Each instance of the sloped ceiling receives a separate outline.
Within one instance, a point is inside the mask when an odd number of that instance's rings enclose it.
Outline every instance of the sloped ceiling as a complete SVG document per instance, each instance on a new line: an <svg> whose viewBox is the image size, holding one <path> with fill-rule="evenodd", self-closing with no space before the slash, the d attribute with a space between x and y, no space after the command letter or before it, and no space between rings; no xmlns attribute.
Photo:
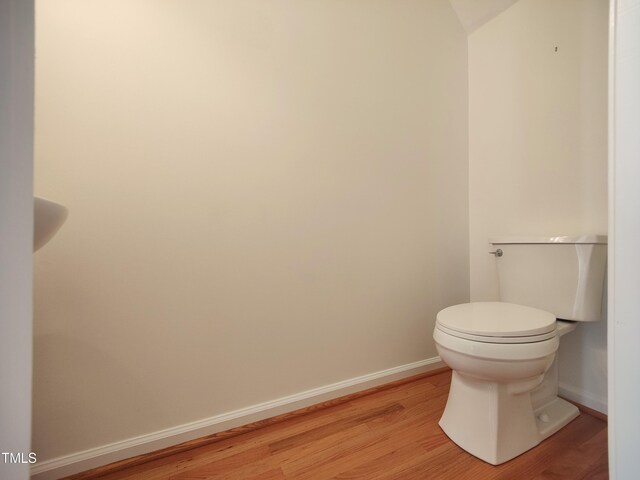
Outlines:
<svg viewBox="0 0 640 480"><path fill-rule="evenodd" d="M450 4L457 15L468 35L481 26L486 23L518 1L519 0L449 0Z"/></svg>

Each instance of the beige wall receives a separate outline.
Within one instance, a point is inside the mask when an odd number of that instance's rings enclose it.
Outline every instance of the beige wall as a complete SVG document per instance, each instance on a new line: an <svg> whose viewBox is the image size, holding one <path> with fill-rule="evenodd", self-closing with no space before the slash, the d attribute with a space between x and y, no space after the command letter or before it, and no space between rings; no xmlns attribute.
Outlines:
<svg viewBox="0 0 640 480"><path fill-rule="evenodd" d="M467 39L447 1L297 1L42 0L37 3L36 193L68 205L70 216L60 233L36 255L34 448L42 460L189 422L326 384L436 356L431 335L437 310L468 299L467 99Z"/></svg>
<svg viewBox="0 0 640 480"><path fill-rule="evenodd" d="M497 235L607 233L607 46L608 0L521 0L516 4L469 36L469 137L470 267L472 300L489 300L498 298L497 274L487 238ZM606 405L606 321L581 326L575 333L564 338L560 354L560 374L563 387L577 392L596 408Z"/></svg>

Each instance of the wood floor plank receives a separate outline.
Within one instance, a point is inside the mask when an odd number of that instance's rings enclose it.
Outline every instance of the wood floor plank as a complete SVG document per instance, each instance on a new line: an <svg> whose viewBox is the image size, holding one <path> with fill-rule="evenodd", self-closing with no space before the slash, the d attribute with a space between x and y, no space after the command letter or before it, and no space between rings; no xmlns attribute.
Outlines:
<svg viewBox="0 0 640 480"><path fill-rule="evenodd" d="M437 447L427 451L427 450L419 457L419 461L414 462L402 469L397 469L388 475L381 477L385 480L441 479L448 478L454 479L458 477L452 476L447 477L445 473L449 466L456 465L461 459L464 460L461 450L456 446L454 447L447 442Z"/></svg>
<svg viewBox="0 0 640 480"><path fill-rule="evenodd" d="M174 472L174 463L188 464L195 468L231 456L258 446L264 445L293 436L311 429L331 424L339 420L350 418L360 412L361 407L352 405L348 402L328 408L324 411L317 411L311 412L306 420L299 418L293 418L284 422L281 426L275 425L265 427L260 430L247 433L241 436L241 442L234 437L219 442L179 453L175 455L98 477L102 480L133 480L138 478L144 471L150 480L157 480L168 478L168 475Z"/></svg>
<svg viewBox="0 0 640 480"><path fill-rule="evenodd" d="M524 479L547 480L603 480L608 478L606 422L584 413L566 427L528 452L500 466L492 466L470 455L448 439L437 424L446 403L451 374L446 372L418 379L320 409L310 409L307 415L293 417L240 435L101 476L105 480L296 480L353 479L374 480L501 480Z"/></svg>
<svg viewBox="0 0 640 480"><path fill-rule="evenodd" d="M607 432L604 428L581 445L576 445L574 449L570 449L567 453L551 462L534 480L557 480L567 478L584 478L585 476L592 477L597 469L598 465L608 464L607 459L600 459L603 455L607 456Z"/></svg>
<svg viewBox="0 0 640 480"><path fill-rule="evenodd" d="M355 479L378 480L386 480L396 478L404 478L413 468L424 463L428 456L427 452L421 447L419 443L412 442L407 445L400 446L381 456L364 462L359 465L336 476L337 479Z"/></svg>
<svg viewBox="0 0 640 480"><path fill-rule="evenodd" d="M227 475L222 477L212 477L207 474L190 474L171 477L167 480L208 480L214 478L253 480L286 480L286 478L279 467L274 469L270 469L266 471L260 471L254 474L244 471L239 471L235 474L231 474L232 476ZM234 476L237 474L243 476Z"/></svg>
<svg viewBox="0 0 640 480"><path fill-rule="evenodd" d="M268 446L273 453L283 450L329 436L333 433L344 430L357 425L364 424L373 419L379 418L383 418L388 415L391 415L404 409L402 405L396 403L380 408L366 411L357 415L324 425L286 438L272 443Z"/></svg>
<svg viewBox="0 0 640 480"><path fill-rule="evenodd" d="M175 474L170 477L177 479L194 476L205 478L221 478L227 475L227 472L236 471L249 465L261 464L266 460L270 458L270 452L267 446L260 446L224 458L214 462L209 462L197 468L187 465L182 474Z"/></svg>
<svg viewBox="0 0 640 480"><path fill-rule="evenodd" d="M294 478L305 478L312 479L333 478L345 472L370 463L377 463L378 459L385 458L396 450L411 446L419 447L421 442L433 429L433 420L420 418L417 414L410 418L399 419L383 426L379 425L358 437L339 444L334 444L328 449L317 455L296 455L295 461L285 462L282 466L285 474ZM447 439L442 433L440 437L443 444Z"/></svg>
<svg viewBox="0 0 640 480"><path fill-rule="evenodd" d="M608 452L603 452L597 457L595 457L591 463L589 468L584 470L582 474L577 477L577 480L605 480L609 478L608 469Z"/></svg>

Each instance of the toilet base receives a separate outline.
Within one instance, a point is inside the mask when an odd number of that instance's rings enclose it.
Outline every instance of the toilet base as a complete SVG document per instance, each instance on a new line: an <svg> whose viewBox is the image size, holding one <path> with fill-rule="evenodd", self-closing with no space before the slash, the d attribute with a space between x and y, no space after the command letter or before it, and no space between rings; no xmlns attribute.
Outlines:
<svg viewBox="0 0 640 480"><path fill-rule="evenodd" d="M539 433L541 437L540 441L544 440L558 431L580 415L577 407L564 399L557 397L556 398L535 410L536 421Z"/></svg>
<svg viewBox="0 0 640 480"><path fill-rule="evenodd" d="M575 406L557 397L534 410L532 406L530 393L532 388L521 388L524 383L513 384L491 382L462 375L455 371L452 376L451 387L446 407L439 425L452 441L468 452L486 462L495 465L503 463L529 450L576 418L579 413ZM541 381L535 378L529 380L530 384Z"/></svg>

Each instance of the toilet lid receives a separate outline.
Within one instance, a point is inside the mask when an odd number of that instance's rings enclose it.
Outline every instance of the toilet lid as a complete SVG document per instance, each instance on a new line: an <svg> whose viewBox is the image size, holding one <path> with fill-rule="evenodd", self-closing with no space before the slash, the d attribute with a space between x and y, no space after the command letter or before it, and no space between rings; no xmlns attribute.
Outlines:
<svg viewBox="0 0 640 480"><path fill-rule="evenodd" d="M450 333L459 333L466 337L471 336L503 338L547 336L556 330L556 317L548 312L530 307L502 302L475 302L448 307L437 314L437 326Z"/></svg>

